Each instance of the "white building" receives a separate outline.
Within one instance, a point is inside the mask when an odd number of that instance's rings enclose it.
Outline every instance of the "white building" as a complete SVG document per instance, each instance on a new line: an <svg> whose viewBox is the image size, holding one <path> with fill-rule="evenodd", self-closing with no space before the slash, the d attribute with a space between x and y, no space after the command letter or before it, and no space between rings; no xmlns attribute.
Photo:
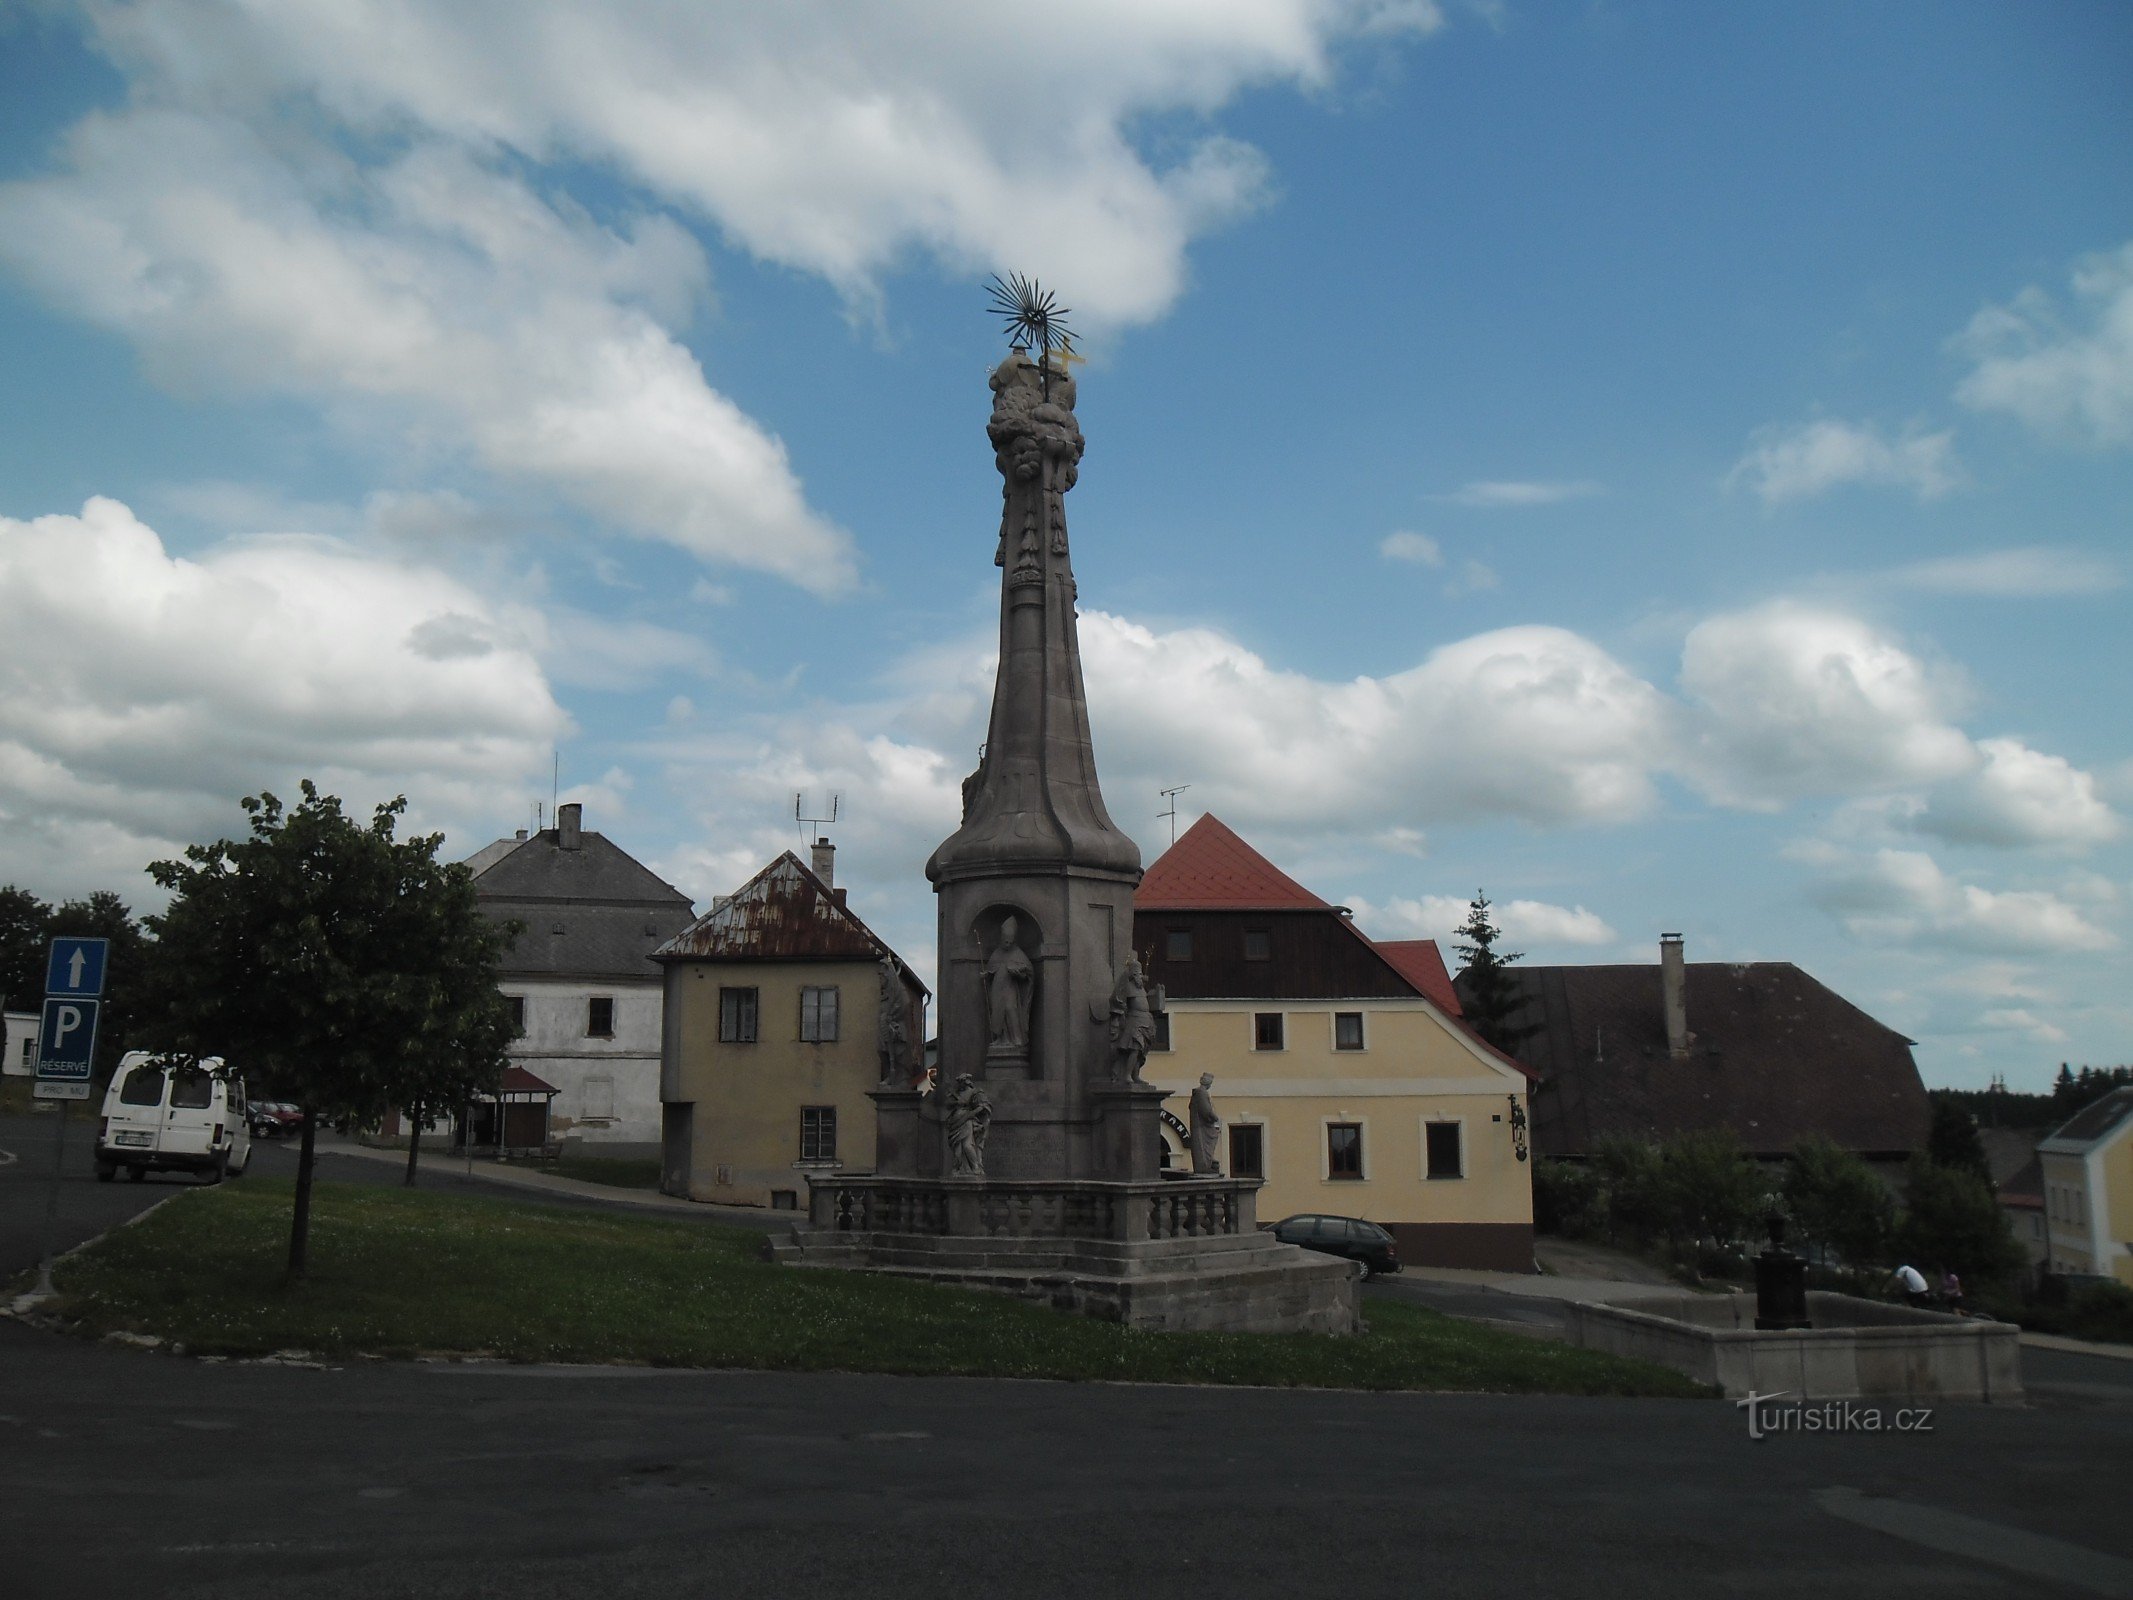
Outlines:
<svg viewBox="0 0 2133 1600"><path fill-rule="evenodd" d="M40 1012L5 1012L4 1054L0 1054L0 1071L9 1076L34 1077L37 1039L40 1022Z"/></svg>
<svg viewBox="0 0 2133 1600"><path fill-rule="evenodd" d="M500 966L500 987L512 1003L520 1031L510 1059L560 1091L551 1106L550 1137L597 1146L602 1155L656 1155L660 1149L663 974L649 953L693 922L693 902L599 833L583 831L581 805L560 805L556 827L495 842L468 859L481 908L490 918L524 925Z"/></svg>

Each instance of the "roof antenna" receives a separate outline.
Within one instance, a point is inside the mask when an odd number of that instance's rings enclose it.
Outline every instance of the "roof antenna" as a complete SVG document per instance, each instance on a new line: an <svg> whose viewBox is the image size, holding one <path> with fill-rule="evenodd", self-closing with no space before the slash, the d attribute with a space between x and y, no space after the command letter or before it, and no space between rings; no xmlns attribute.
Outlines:
<svg viewBox="0 0 2133 1600"><path fill-rule="evenodd" d="M808 828L827 826L837 822L842 797L833 791L830 811L827 817L811 817L802 815L803 792L796 792L794 799L794 815L803 844L810 843Z"/></svg>
<svg viewBox="0 0 2133 1600"><path fill-rule="evenodd" d="M1168 809L1157 814L1158 820L1168 818L1171 824L1171 844L1175 844L1177 836L1176 815L1176 796L1193 785L1183 784L1173 787L1159 790L1159 794L1169 802Z"/></svg>

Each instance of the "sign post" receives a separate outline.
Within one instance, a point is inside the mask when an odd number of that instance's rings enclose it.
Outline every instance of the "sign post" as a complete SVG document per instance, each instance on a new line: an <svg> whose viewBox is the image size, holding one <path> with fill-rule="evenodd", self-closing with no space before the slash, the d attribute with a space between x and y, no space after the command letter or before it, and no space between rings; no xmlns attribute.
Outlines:
<svg viewBox="0 0 2133 1600"><path fill-rule="evenodd" d="M72 1102L89 1099L95 1043L109 950L108 939L61 936L50 941L46 993L39 1035L34 1096L59 1102L53 1162L36 1294L47 1298L53 1291L51 1272L60 1188L63 1174L67 1112Z"/></svg>

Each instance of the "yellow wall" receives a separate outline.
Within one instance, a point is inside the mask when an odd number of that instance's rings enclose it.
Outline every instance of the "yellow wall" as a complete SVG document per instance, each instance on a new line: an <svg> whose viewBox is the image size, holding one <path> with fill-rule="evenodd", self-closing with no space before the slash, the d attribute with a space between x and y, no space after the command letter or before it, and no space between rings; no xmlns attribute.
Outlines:
<svg viewBox="0 0 2133 1600"><path fill-rule="evenodd" d="M2093 1243L2090 1226L2089 1179L2087 1159L2078 1155L2040 1152L2040 1169L2045 1188L2048 1245L2052 1270L2086 1272L2094 1270ZM2069 1207L2069 1194L2075 1197L2073 1205Z"/></svg>
<svg viewBox="0 0 2133 1600"><path fill-rule="evenodd" d="M668 969L669 1046L678 1053L665 1098L694 1102L688 1193L697 1200L769 1206L774 1191L792 1191L801 1210L807 1206L807 1173L872 1169L875 1155L875 1117L869 1093L879 1082L879 978L872 962L675 962ZM800 1108L824 1105L837 1108L837 1164L805 1167L800 1162ZM719 1042L719 989L752 986L758 990L758 1040L752 1044ZM798 1038L802 987L839 988L839 1037L834 1043L803 1042Z"/></svg>
<svg viewBox="0 0 2133 1600"><path fill-rule="evenodd" d="M2117 1141L2103 1152L2101 1161L2107 1193L2106 1221L2111 1238L2109 1271L2121 1282L2133 1287L2133 1252L2126 1247L2133 1241L2133 1134L2121 1134Z"/></svg>
<svg viewBox="0 0 2133 1600"><path fill-rule="evenodd" d="M1186 1097L1202 1071L1213 1072L1215 1107L1227 1124L1262 1123L1267 1180L1257 1203L1262 1222L1301 1212L1330 1212L1385 1223L1531 1223L1531 1163L1515 1160L1509 1119L1512 1098L1525 1108L1524 1078L1478 1051L1422 1002L1173 1001L1169 1002L1172 1050L1150 1054L1143 1076L1177 1093L1169 1109L1188 1118ZM1423 1176L1424 1120L1463 1121L1463 1178L1431 1180ZM1364 1179L1327 1177L1325 1124L1334 1121L1363 1124ZM1334 1012L1362 1011L1365 1048L1355 1052L1334 1049ZM1255 1050L1254 1014L1279 1010L1284 1015L1284 1049Z"/></svg>

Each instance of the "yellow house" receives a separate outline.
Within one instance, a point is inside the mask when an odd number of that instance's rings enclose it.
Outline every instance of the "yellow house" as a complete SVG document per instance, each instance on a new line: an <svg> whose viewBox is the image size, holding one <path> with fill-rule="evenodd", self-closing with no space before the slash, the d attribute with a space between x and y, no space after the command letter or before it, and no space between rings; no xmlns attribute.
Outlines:
<svg viewBox="0 0 2133 1600"><path fill-rule="evenodd" d="M2133 1287L2133 1087L2121 1087L2080 1111L2037 1146L2044 1191L2049 1271L2106 1276Z"/></svg>
<svg viewBox="0 0 2133 1600"><path fill-rule="evenodd" d="M1168 1130L1173 1167L1185 1162L1189 1092L1209 1072L1229 1173L1264 1178L1257 1211L1263 1222L1305 1212L1361 1217L1392 1230L1406 1264L1534 1269L1525 1070L1467 1030L1440 956L1430 940L1374 944L1346 914L1292 880L1211 815L1203 817L1149 868L1135 899L1135 945L1166 999L1144 1076L1176 1094Z"/></svg>
<svg viewBox="0 0 2133 1600"><path fill-rule="evenodd" d="M833 846L818 840L810 868L788 851L653 954L664 970L664 1032L661 1055L664 1192L710 1202L804 1209L808 1176L873 1169L876 1118L868 1093L888 1081L904 1088L922 1073L927 989L905 962L864 924L833 886Z"/></svg>

